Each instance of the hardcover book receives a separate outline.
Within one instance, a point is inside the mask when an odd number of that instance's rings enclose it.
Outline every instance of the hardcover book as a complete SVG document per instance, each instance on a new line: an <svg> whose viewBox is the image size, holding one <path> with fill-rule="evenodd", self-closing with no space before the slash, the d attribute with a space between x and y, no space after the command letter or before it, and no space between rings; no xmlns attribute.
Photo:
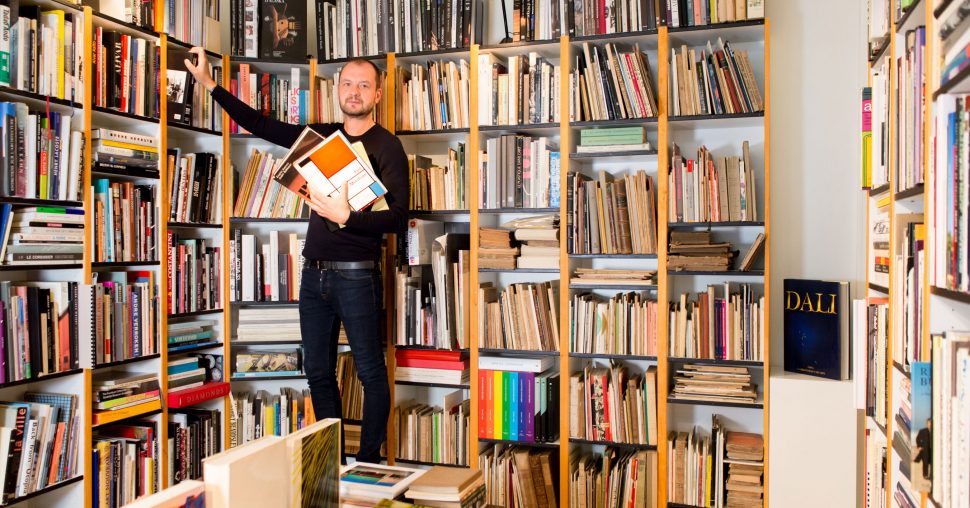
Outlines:
<svg viewBox="0 0 970 508"><path fill-rule="evenodd" d="M186 51L176 50L168 52L167 87L166 91L168 106L168 118L170 122L187 125L191 125L194 81L184 63L185 58L196 63L196 56Z"/></svg>
<svg viewBox="0 0 970 508"><path fill-rule="evenodd" d="M933 388L932 376L933 366L931 362L911 362L910 367L910 406L911 412L910 425L911 457L910 474L911 484L915 492L930 492L932 488L932 440L933 429L931 424Z"/></svg>
<svg viewBox="0 0 970 508"><path fill-rule="evenodd" d="M837 380L849 379L849 283L811 280L784 279L785 306L784 315L784 369L789 371Z"/></svg>
<svg viewBox="0 0 970 508"><path fill-rule="evenodd" d="M284 59L293 60L305 58L307 54L307 8L308 2L301 0L260 0L259 19L260 30L259 51L260 58L269 59Z"/></svg>

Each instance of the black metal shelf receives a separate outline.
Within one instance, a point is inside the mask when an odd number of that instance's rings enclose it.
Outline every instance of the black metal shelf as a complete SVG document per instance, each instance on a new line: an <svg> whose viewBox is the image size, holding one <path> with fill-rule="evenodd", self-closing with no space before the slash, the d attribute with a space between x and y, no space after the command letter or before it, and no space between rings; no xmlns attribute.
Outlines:
<svg viewBox="0 0 970 508"><path fill-rule="evenodd" d="M345 57L326 60L319 60L317 65L326 65L343 64L355 59L360 58L368 60L374 62L381 62L386 60L386 54L381 54L379 55L366 55L358 57Z"/></svg>
<svg viewBox="0 0 970 508"><path fill-rule="evenodd" d="M884 293L888 295L889 291L886 287L872 283L868 283L869 289L877 291ZM931 287L931 291L932 293L932 289Z"/></svg>
<svg viewBox="0 0 970 508"><path fill-rule="evenodd" d="M305 223L309 222L309 218L260 218L238 217L230 217L230 223Z"/></svg>
<svg viewBox="0 0 970 508"><path fill-rule="evenodd" d="M38 261L39 264L23 265L0 265L0 272L22 271L57 270L70 270L83 268L82 264L78 263L64 264L53 264L48 261Z"/></svg>
<svg viewBox="0 0 970 508"><path fill-rule="evenodd" d="M643 356L623 354L590 353L571 353L569 353L569 358L594 359L609 359L635 361L657 361L657 356Z"/></svg>
<svg viewBox="0 0 970 508"><path fill-rule="evenodd" d="M953 0L943 0L941 4L936 7L933 12L934 17L939 18L946 10L949 7Z"/></svg>
<svg viewBox="0 0 970 508"><path fill-rule="evenodd" d="M128 267L151 266L159 266L159 261L134 261L132 262L95 262L91 264L93 269L122 268Z"/></svg>
<svg viewBox="0 0 970 508"><path fill-rule="evenodd" d="M83 110L83 105L79 102L51 97L28 91L18 89L6 86L0 86L0 94L7 95L18 98L37 102L45 105L49 104L65 108Z"/></svg>
<svg viewBox="0 0 970 508"><path fill-rule="evenodd" d="M924 191L924 184L920 183L908 189L897 192L894 196L894 200L898 201L906 199L917 196L923 195Z"/></svg>
<svg viewBox="0 0 970 508"><path fill-rule="evenodd" d="M48 380L66 377L83 373L82 369L78 368L60 372L19 380L7 382L0 384L0 389L3 389L23 385L48 381Z"/></svg>
<svg viewBox="0 0 970 508"><path fill-rule="evenodd" d="M890 188L888 181L887 183L881 185L877 187L869 189L869 195L872 196L878 195L888 191Z"/></svg>
<svg viewBox="0 0 970 508"><path fill-rule="evenodd" d="M645 30L622 32L605 34L594 34L570 37L570 43L577 43L588 42L593 43L606 42L617 39L640 37L648 37L657 36L659 32L657 29L645 29Z"/></svg>
<svg viewBox="0 0 970 508"><path fill-rule="evenodd" d="M559 351L526 350L488 348L478 348L478 354L497 355L522 356L531 357L537 356L544 357L550 356L557 357L561 354Z"/></svg>
<svg viewBox="0 0 970 508"><path fill-rule="evenodd" d="M413 345L400 345L394 344L394 349L409 350L431 351L446 352L450 352L469 353L469 348L459 349L450 349L438 348L433 346Z"/></svg>
<svg viewBox="0 0 970 508"><path fill-rule="evenodd" d="M654 149L655 150L636 150L613 152L585 152L587 153L574 152L569 154L570 159L581 160L604 159L611 158L636 157L642 156L645 157L658 155L658 151Z"/></svg>
<svg viewBox="0 0 970 508"><path fill-rule="evenodd" d="M526 48L532 47L558 45L560 41L557 39L546 39L542 40L523 40L506 43L499 43L483 45L480 47L480 51L485 52L496 50Z"/></svg>
<svg viewBox="0 0 970 508"><path fill-rule="evenodd" d="M186 49L190 49L196 46L195 45L176 39L172 36L168 36L167 41L172 45L178 46ZM212 58L218 59L218 62L209 62L215 65L221 63L223 56L213 51L203 48L206 55Z"/></svg>
<svg viewBox="0 0 970 508"><path fill-rule="evenodd" d="M714 228L737 227L764 227L765 223L762 221L721 221L717 222L674 222L668 223L668 228L680 228L684 229L701 228Z"/></svg>
<svg viewBox="0 0 970 508"><path fill-rule="evenodd" d="M657 259L657 254L568 254L568 257L572 259Z"/></svg>
<svg viewBox="0 0 970 508"><path fill-rule="evenodd" d="M557 213L561 210L557 207L525 208L518 208L513 207L509 208L492 208L484 209L486 208L479 209L479 214L534 214Z"/></svg>
<svg viewBox="0 0 970 508"><path fill-rule="evenodd" d="M148 123L159 124L160 120L157 118L145 116L119 111L105 107L99 106L93 106L92 111L121 118L140 121Z"/></svg>
<svg viewBox="0 0 970 508"><path fill-rule="evenodd" d="M398 385L437 388L467 389L471 389L469 384L457 384L443 383L425 382L403 381L395 380L394 384Z"/></svg>
<svg viewBox="0 0 970 508"><path fill-rule="evenodd" d="M930 289L931 294L952 300L964 303L970 303L970 294L962 291L943 288L935 286L931 286Z"/></svg>
<svg viewBox="0 0 970 508"><path fill-rule="evenodd" d="M671 34L687 32L706 31L714 31L728 28L751 27L764 25L764 19L756 19L752 20L748 20L700 25L676 27L668 28L668 32Z"/></svg>
<svg viewBox="0 0 970 508"><path fill-rule="evenodd" d="M259 381L267 381L290 380L306 380L306 374L301 374L299 375L269 376L264 376L242 377L234 375L230 376L229 381L250 381L254 382Z"/></svg>
<svg viewBox="0 0 970 508"><path fill-rule="evenodd" d="M26 198L11 196L0 196L0 203L5 204L28 206L49 206L69 208L83 208L83 201L57 200Z"/></svg>
<svg viewBox="0 0 970 508"><path fill-rule="evenodd" d="M569 128L590 128L609 127L629 125L633 125L654 124L658 122L658 117L645 117L641 118L608 119L604 120L593 120L569 122Z"/></svg>
<svg viewBox="0 0 970 508"><path fill-rule="evenodd" d="M569 442L573 444L599 445L603 445L608 447L629 449L636 450L656 450L658 446L654 445L632 443L628 443L605 441L591 440L576 438L569 438Z"/></svg>
<svg viewBox="0 0 970 508"><path fill-rule="evenodd" d="M479 127L479 132L496 132L513 131L542 130L559 129L561 123L555 122L550 122L546 123L525 124L505 125L483 125Z"/></svg>
<svg viewBox="0 0 970 508"><path fill-rule="evenodd" d="M869 60L870 64L874 63L881 59L886 53L889 47L889 40L888 35L883 38L883 42L881 46L876 50Z"/></svg>
<svg viewBox="0 0 970 508"><path fill-rule="evenodd" d="M188 347L184 349L176 350L172 351L172 345L169 345L168 354L170 355L191 353L215 348L221 348L225 345L220 342L216 343L207 343L192 347Z"/></svg>
<svg viewBox="0 0 970 508"><path fill-rule="evenodd" d="M711 120L726 120L735 119L758 118L764 118L764 111L759 111L758 112L710 115L681 115L668 117L668 122L704 121Z"/></svg>
<svg viewBox="0 0 970 508"><path fill-rule="evenodd" d="M533 442L513 440L508 440L485 438L479 437L478 441L482 443L500 444L531 447L556 449L560 446L559 442L548 443L542 442Z"/></svg>
<svg viewBox="0 0 970 508"><path fill-rule="evenodd" d="M186 134L202 134L215 137L222 137L223 133L218 131L202 127L198 127L179 123L170 122L166 125L171 129L182 131Z"/></svg>
<svg viewBox="0 0 970 508"><path fill-rule="evenodd" d="M907 21L912 14L921 8L922 0L918 0L913 4L911 5L909 9L904 10L901 17L897 20L895 25L898 33L898 31L904 27Z"/></svg>
<svg viewBox="0 0 970 508"><path fill-rule="evenodd" d="M960 88L967 88L959 85L964 85L970 77L970 67L966 67L960 71L955 75L941 84L941 86L934 92L933 97L934 100L940 95L948 93L959 87Z"/></svg>
<svg viewBox="0 0 970 508"><path fill-rule="evenodd" d="M221 314L225 309L209 309L207 310L202 310L198 311L181 313L169 314L169 319L177 319L198 316L206 315Z"/></svg>
<svg viewBox="0 0 970 508"><path fill-rule="evenodd" d="M294 306L299 305L299 301L232 301L229 306L236 307L266 307L289 306Z"/></svg>
<svg viewBox="0 0 970 508"><path fill-rule="evenodd" d="M92 176L109 177L117 177L133 179L149 179L156 180L160 178L159 171L137 167L110 167L94 162L91 170Z"/></svg>
<svg viewBox="0 0 970 508"><path fill-rule="evenodd" d="M455 216L470 215L470 210L459 210L409 210L409 216L414 218L442 216Z"/></svg>
<svg viewBox="0 0 970 508"><path fill-rule="evenodd" d="M295 344L300 344L303 342L299 339L291 340L257 340L253 341L245 340L236 340L234 337L230 342L230 348L244 348L254 346L273 346L277 345L286 346L291 346Z"/></svg>
<svg viewBox="0 0 970 508"><path fill-rule="evenodd" d="M746 403L722 401L713 401L693 400L675 399L668 397L667 402L669 404L676 404L702 406L725 407L736 408L761 409L764 407L763 403Z"/></svg>
<svg viewBox="0 0 970 508"><path fill-rule="evenodd" d="M654 284L646 285L637 285L617 284L613 285L599 284L589 284L569 283L569 289L574 290L611 290L634 291L655 291L658 289L658 285Z"/></svg>
<svg viewBox="0 0 970 508"><path fill-rule="evenodd" d="M446 129L424 130L396 131L395 136L419 136L438 135L465 134L470 132L470 128L450 128Z"/></svg>
<svg viewBox="0 0 970 508"><path fill-rule="evenodd" d="M735 366L743 366L763 368L765 363L761 361L739 360L728 360L720 359L700 358L678 357L668 357L668 362L686 363L708 365Z"/></svg>
<svg viewBox="0 0 970 508"><path fill-rule="evenodd" d="M100 12L96 9L93 10L94 19L108 22L122 27L126 29L144 36L155 38L159 38L159 33L149 28L144 27L109 16Z"/></svg>
<svg viewBox="0 0 970 508"><path fill-rule="evenodd" d="M430 462L414 460L407 459L395 458L395 463L415 465L430 466L439 466L457 468L469 468L469 465L461 465L444 463L436 462Z"/></svg>
<svg viewBox="0 0 970 508"><path fill-rule="evenodd" d="M230 64L248 64L257 65L261 64L270 65L288 65L292 66L297 65L310 65L310 60L309 56L303 59L268 59L255 57L230 56Z"/></svg>
<svg viewBox="0 0 970 508"><path fill-rule="evenodd" d="M703 276L707 275L716 276L722 275L727 276L737 276L760 277L764 276L764 270L754 270L742 271L738 270L716 271L692 271L684 270L680 271L674 270L668 270L668 275L695 276Z"/></svg>
<svg viewBox="0 0 970 508"><path fill-rule="evenodd" d="M493 268L480 268L478 273L559 273L560 269L548 268L513 268L509 269Z"/></svg>
<svg viewBox="0 0 970 508"><path fill-rule="evenodd" d="M13 506L26 501L77 483L81 482L84 478L83 474L78 474L72 478L55 483L22 496L9 499L0 506L6 507Z"/></svg>
<svg viewBox="0 0 970 508"><path fill-rule="evenodd" d="M149 355L145 355L133 358L98 364L94 365L94 370L106 369L119 366L160 358L160 353L157 353Z"/></svg>
<svg viewBox="0 0 970 508"><path fill-rule="evenodd" d="M188 228L209 229L222 229L224 225L220 224L204 223L180 222L168 222L168 228L177 228L184 229Z"/></svg>

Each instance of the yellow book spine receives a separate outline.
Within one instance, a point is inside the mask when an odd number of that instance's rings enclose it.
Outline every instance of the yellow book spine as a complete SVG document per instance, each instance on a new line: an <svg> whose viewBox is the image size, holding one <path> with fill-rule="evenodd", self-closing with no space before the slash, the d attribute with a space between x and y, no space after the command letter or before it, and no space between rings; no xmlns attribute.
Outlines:
<svg viewBox="0 0 970 508"><path fill-rule="evenodd" d="M502 423L503 406L502 393L503 380L501 371L494 371L493 374L494 378L493 401L494 406L493 421L494 422L492 439L502 439L503 434Z"/></svg>
<svg viewBox="0 0 970 508"><path fill-rule="evenodd" d="M153 153L158 153L158 148L154 147L130 143L108 140L102 139L98 139L101 145L106 146L128 149Z"/></svg>
<svg viewBox="0 0 970 508"><path fill-rule="evenodd" d="M94 426L113 422L157 410L161 408L161 403L159 399L150 401L120 409L101 411L96 411L92 416Z"/></svg>

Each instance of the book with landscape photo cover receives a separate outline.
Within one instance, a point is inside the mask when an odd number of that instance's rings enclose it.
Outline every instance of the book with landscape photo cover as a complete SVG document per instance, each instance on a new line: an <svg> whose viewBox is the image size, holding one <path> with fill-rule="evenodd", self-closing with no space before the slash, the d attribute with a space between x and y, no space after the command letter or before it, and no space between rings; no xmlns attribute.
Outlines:
<svg viewBox="0 0 970 508"><path fill-rule="evenodd" d="M848 282L784 279L784 370L837 380L847 380L849 375L849 309Z"/></svg>

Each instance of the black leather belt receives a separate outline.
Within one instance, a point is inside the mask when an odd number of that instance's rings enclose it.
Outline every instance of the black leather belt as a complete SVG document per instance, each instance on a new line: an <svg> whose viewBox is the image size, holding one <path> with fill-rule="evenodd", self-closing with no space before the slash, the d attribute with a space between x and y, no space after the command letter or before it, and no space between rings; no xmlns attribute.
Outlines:
<svg viewBox="0 0 970 508"><path fill-rule="evenodd" d="M376 265L374 261L337 261L315 260L306 260L304 266L322 270L339 270L362 269L373 269Z"/></svg>

